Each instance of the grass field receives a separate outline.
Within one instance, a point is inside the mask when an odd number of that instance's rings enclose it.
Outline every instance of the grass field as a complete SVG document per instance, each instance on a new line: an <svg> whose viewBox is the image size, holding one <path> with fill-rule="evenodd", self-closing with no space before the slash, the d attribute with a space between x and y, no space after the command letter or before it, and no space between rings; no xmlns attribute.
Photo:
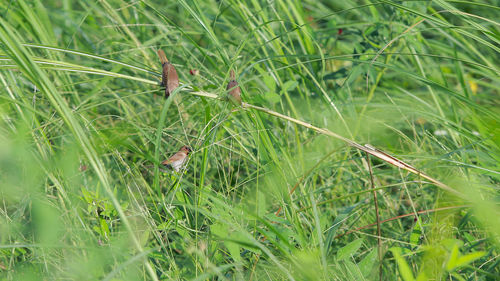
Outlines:
<svg viewBox="0 0 500 281"><path fill-rule="evenodd" d="M126 1L116 0L81 1L0 0L0 280L363 280L500 280L500 250L500 1L403 1L227 0ZM177 71L181 85L166 100L161 82L162 67L156 52L161 48ZM185 145L193 149L180 172L165 169L161 163ZM226 87L233 69L244 100L241 106L228 102Z"/></svg>

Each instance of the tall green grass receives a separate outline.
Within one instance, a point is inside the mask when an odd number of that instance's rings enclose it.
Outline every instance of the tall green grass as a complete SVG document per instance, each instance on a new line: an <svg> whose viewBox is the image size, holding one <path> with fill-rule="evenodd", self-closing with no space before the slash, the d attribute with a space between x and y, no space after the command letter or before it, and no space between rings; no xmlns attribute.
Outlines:
<svg viewBox="0 0 500 281"><path fill-rule="evenodd" d="M354 2L278 0L270 1L46 1L0 1L0 275L3 280L471 280L494 280L500 276L499 263L500 231L499 214L500 129L498 124L500 92L498 1L406 1ZM155 54L160 47L177 69L182 86L167 100L159 84L161 66ZM165 172L159 164L185 144L194 149L182 173ZM225 100L230 69L235 69L245 105L236 108ZM399 159L379 157L363 144L371 145Z"/></svg>

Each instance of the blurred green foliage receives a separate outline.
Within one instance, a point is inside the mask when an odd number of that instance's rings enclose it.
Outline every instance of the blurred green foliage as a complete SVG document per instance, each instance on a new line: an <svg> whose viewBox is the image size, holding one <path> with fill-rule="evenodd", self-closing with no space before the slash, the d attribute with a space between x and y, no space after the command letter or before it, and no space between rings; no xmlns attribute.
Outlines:
<svg viewBox="0 0 500 281"><path fill-rule="evenodd" d="M95 1L18 1L0 1L0 280L379 280L496 280L500 274L498 252L500 246L499 199L500 144L499 107L499 1L420 1L400 2L280 0L272 1ZM224 100L230 69L235 69L244 101L327 129L360 143L371 143L460 191L466 198L458 198L415 176L371 157L379 209L375 210L369 171L365 155L339 141L261 111L231 106ZM165 101L159 84L161 67L155 53L161 47L176 67L183 87ZM159 164L184 144L194 149L182 173L165 172ZM376 211L381 216L381 237L376 237Z"/></svg>

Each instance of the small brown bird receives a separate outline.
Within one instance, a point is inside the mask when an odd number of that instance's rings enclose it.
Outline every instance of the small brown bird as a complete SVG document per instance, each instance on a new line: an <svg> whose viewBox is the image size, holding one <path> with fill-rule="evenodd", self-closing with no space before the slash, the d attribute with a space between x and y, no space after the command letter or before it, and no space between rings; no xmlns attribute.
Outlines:
<svg viewBox="0 0 500 281"><path fill-rule="evenodd" d="M171 93L179 86L179 82L178 75L174 67L168 60L162 49L158 50L158 54L163 67L162 74L162 84L165 88L165 98L168 98Z"/></svg>
<svg viewBox="0 0 500 281"><path fill-rule="evenodd" d="M183 146L180 150L168 159L162 162L161 164L167 167L171 168L177 172L179 172L179 171L187 160L187 157L191 151L192 151L190 147L186 146Z"/></svg>
<svg viewBox="0 0 500 281"><path fill-rule="evenodd" d="M235 105L240 105L242 104L241 95L241 91L237 81L235 79L235 74L233 70L231 70L230 75L231 80L229 82L227 86L226 90L228 90L229 98Z"/></svg>

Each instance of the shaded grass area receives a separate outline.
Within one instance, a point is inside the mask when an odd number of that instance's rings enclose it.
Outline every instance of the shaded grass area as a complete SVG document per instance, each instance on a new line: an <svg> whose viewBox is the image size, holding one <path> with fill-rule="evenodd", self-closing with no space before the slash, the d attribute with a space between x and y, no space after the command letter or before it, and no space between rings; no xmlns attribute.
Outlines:
<svg viewBox="0 0 500 281"><path fill-rule="evenodd" d="M498 253L500 228L498 200L499 164L499 45L498 1L331 2L327 1L177 1L160 2L88 1L72 2L0 1L0 179L0 275L7 280L428 280L494 280L499 276ZM378 147L450 187L462 196L438 188L432 181L389 164L312 127L322 128L349 140ZM161 66L155 52L161 47L178 72L182 86L165 100L160 86ZM194 149L182 173L164 172L159 164L185 144ZM234 107L225 100L230 70L235 70L246 107Z"/></svg>

